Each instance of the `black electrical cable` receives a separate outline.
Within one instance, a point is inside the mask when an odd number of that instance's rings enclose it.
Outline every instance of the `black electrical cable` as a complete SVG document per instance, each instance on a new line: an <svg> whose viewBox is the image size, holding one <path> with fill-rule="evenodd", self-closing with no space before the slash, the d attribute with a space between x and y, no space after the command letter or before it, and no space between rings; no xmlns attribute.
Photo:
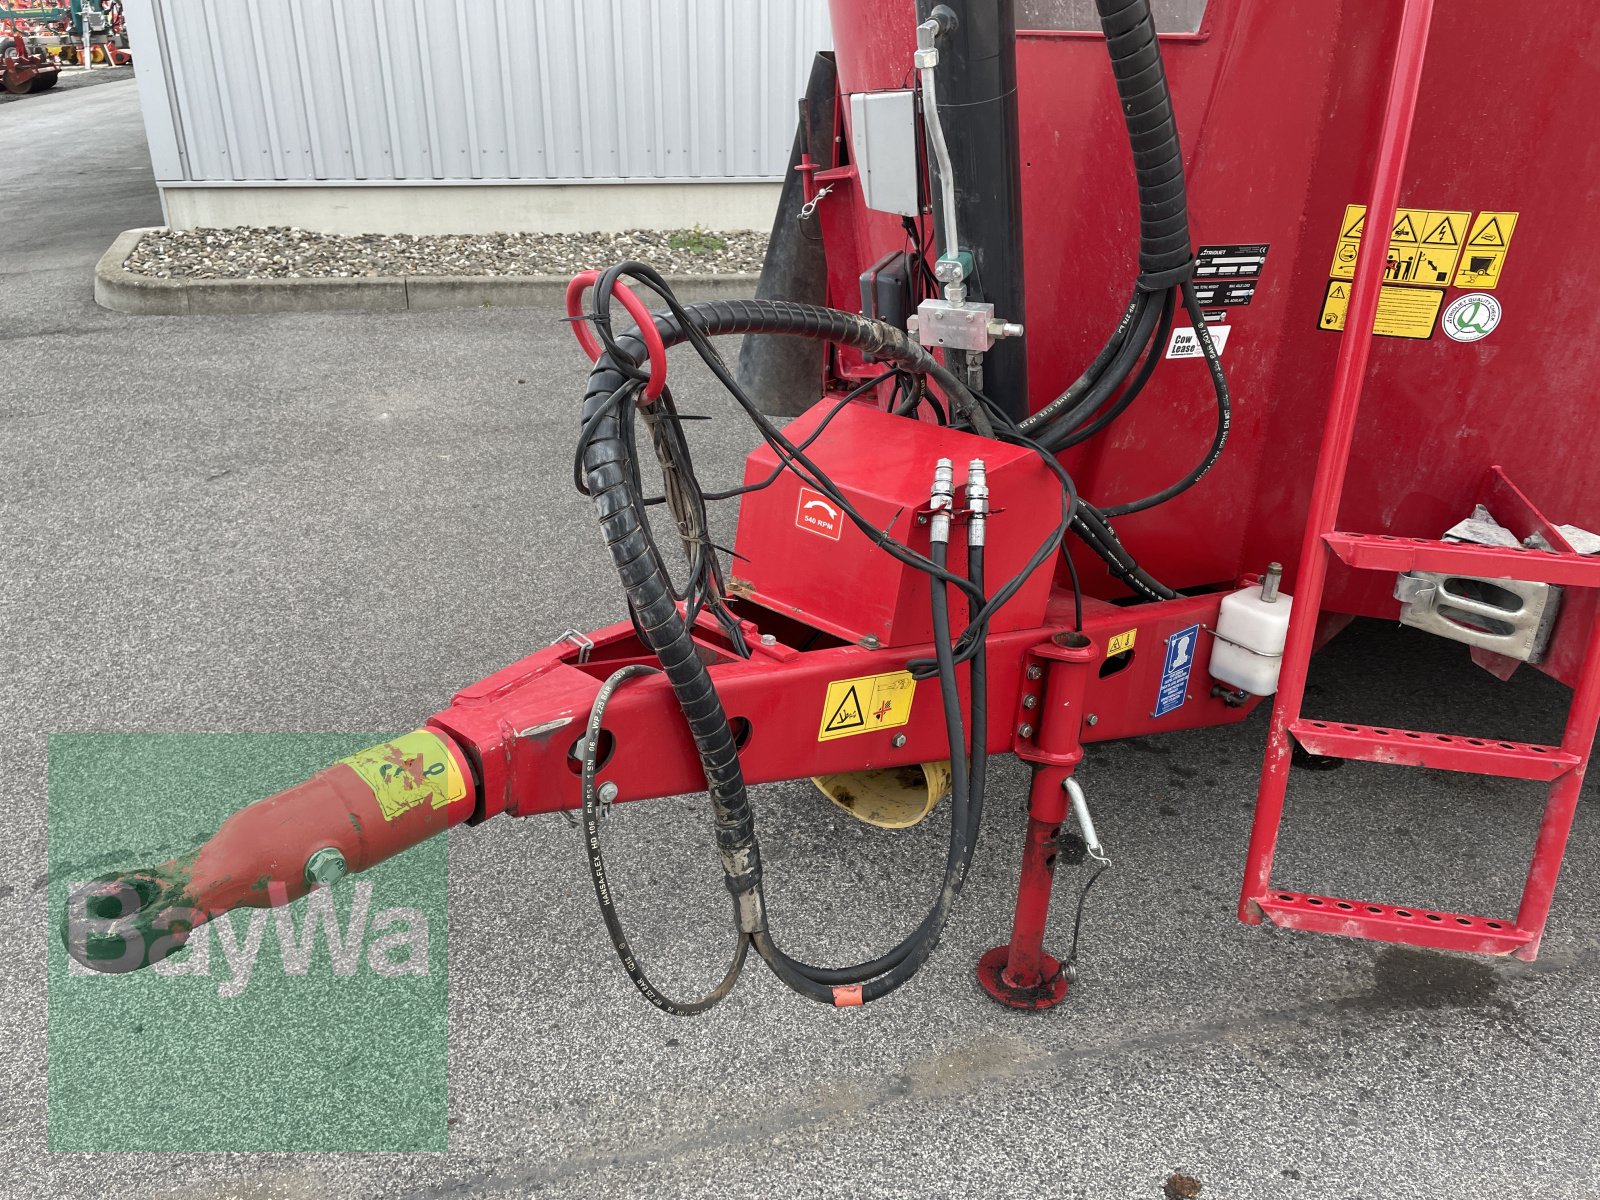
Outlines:
<svg viewBox="0 0 1600 1200"><path fill-rule="evenodd" d="M582 792L582 818L587 855L597 899L610 939L629 978L652 1005L673 1016L687 1016L705 1012L726 997L736 984L747 955L750 939L742 932L737 933L733 958L721 982L703 997L692 1001L675 1000L662 992L649 979L625 935L605 869L600 834L601 803L596 785L597 755L605 708L614 692L627 680L643 675L660 673L657 668L644 664L631 664L616 671L604 682L593 703L585 735L580 745Z"/></svg>

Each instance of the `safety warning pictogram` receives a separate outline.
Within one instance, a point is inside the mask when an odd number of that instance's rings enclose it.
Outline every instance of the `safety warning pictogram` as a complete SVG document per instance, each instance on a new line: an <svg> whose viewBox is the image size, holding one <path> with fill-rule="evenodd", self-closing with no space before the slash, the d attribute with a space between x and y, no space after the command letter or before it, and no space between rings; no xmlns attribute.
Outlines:
<svg viewBox="0 0 1600 1200"><path fill-rule="evenodd" d="M1384 283L1392 285L1436 287L1448 286L1456 267L1471 214L1465 211L1412 209L1397 209L1390 234L1384 272ZM1329 273L1334 279L1353 280L1367 209L1362 205L1350 205L1346 208Z"/></svg>
<svg viewBox="0 0 1600 1200"><path fill-rule="evenodd" d="M1444 290L1427 290L1383 286L1380 291L1380 298L1374 322L1374 333L1381 336L1415 339L1426 339L1432 335L1444 294ZM1345 327L1348 310L1350 285L1333 279L1329 284L1319 322L1319 328L1329 331L1342 331Z"/></svg>
<svg viewBox="0 0 1600 1200"><path fill-rule="evenodd" d="M1457 287L1494 291L1497 285L1519 214L1511 211L1485 211L1478 214L1466 239L1465 250L1454 281Z"/></svg>
<svg viewBox="0 0 1600 1200"><path fill-rule="evenodd" d="M892 673L829 682L825 696L817 740L821 742L905 725L909 720L916 682L910 672L898 671Z"/></svg>
<svg viewBox="0 0 1600 1200"><path fill-rule="evenodd" d="M857 687L851 685L824 723L822 732L826 734L843 732L864 727L865 723Z"/></svg>

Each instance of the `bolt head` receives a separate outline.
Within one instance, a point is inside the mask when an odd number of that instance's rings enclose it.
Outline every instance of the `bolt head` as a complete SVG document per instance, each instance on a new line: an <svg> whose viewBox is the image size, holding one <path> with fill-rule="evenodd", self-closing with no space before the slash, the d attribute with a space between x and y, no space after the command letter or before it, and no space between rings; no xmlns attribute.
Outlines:
<svg viewBox="0 0 1600 1200"><path fill-rule="evenodd" d="M868 634L861 638L860 644L863 648L872 649L877 649L880 645L880 640L876 635Z"/></svg>
<svg viewBox="0 0 1600 1200"><path fill-rule="evenodd" d="M1094 726L1099 723L1099 719L1097 715L1091 713L1086 716L1085 723L1090 726Z"/></svg>
<svg viewBox="0 0 1600 1200"><path fill-rule="evenodd" d="M1034 730L1031 724L1023 723L1018 730L1018 736L1023 739L1028 739L1032 737Z"/></svg>
<svg viewBox="0 0 1600 1200"><path fill-rule="evenodd" d="M892 739L892 744L895 749L902 748L907 744L907 737L902 734L897 734Z"/></svg>
<svg viewBox="0 0 1600 1200"><path fill-rule="evenodd" d="M349 872L348 864L341 852L333 847L324 847L314 852L308 857L304 870L304 876L307 884L313 887L329 886L343 879Z"/></svg>
<svg viewBox="0 0 1600 1200"><path fill-rule="evenodd" d="M601 802L608 804L614 803L617 799L619 794L619 787L613 782L605 782L599 789L598 795Z"/></svg>
<svg viewBox="0 0 1600 1200"><path fill-rule="evenodd" d="M1038 698L1031 694L1023 696L1022 704L1023 708L1029 710L1034 709L1038 703Z"/></svg>
<svg viewBox="0 0 1600 1200"><path fill-rule="evenodd" d="M775 635L769 634L762 634L760 638L760 644L769 647L775 645L777 641Z"/></svg>
<svg viewBox="0 0 1600 1200"><path fill-rule="evenodd" d="M1030 664L1026 670L1026 677L1030 680L1036 681L1042 678L1043 670L1041 666L1037 664Z"/></svg>

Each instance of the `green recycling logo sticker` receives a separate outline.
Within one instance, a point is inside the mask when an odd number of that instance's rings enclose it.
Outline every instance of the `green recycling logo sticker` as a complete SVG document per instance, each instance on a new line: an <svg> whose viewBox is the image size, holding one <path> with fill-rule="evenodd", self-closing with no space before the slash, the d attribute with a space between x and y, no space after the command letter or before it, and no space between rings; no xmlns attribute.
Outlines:
<svg viewBox="0 0 1600 1200"><path fill-rule="evenodd" d="M1493 296L1482 293L1473 293L1458 297L1446 309L1441 323L1443 330L1448 337L1459 342L1475 342L1485 337L1495 329L1500 322L1502 313L1501 305Z"/></svg>

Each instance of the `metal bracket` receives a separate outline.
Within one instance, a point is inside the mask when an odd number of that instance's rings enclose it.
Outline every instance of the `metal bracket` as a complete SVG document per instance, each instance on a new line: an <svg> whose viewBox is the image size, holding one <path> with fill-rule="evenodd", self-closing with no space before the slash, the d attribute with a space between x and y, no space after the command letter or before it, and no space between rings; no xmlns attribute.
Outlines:
<svg viewBox="0 0 1600 1200"><path fill-rule="evenodd" d="M1400 623L1455 641L1487 649L1518 661L1539 662L1549 641L1561 603L1561 588L1553 585L1508 579L1493 579L1419 571L1398 574L1394 595L1401 602Z"/></svg>
<svg viewBox="0 0 1600 1200"><path fill-rule="evenodd" d="M581 665L589 661L590 654L594 647L594 642L583 633L575 629L568 629L551 645L559 645L569 642L578 647L577 663Z"/></svg>

